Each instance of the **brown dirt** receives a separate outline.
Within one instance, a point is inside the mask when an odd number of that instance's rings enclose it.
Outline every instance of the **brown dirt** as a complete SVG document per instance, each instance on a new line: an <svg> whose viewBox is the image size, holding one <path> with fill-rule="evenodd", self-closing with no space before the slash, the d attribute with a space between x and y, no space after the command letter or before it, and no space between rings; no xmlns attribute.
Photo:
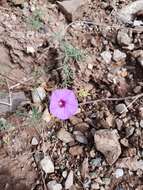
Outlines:
<svg viewBox="0 0 143 190"><path fill-rule="evenodd" d="M60 88L63 84L64 77L63 70L59 68L63 66L64 56L63 44L65 40L74 47L79 49L87 55L84 59L76 60L71 58L67 61L74 75L70 82L69 87L74 90L80 103L102 98L133 96L143 92L143 68L139 63L139 51L142 51L143 43L143 35L142 30L121 24L117 19L116 12L133 0L123 1L116 0L107 2L95 0L91 1L75 14L74 20L82 20L86 21L68 28L63 41L59 41L60 33L68 24L64 16L60 11L55 1L50 2L45 0L27 1L22 1L25 3L18 3L21 1L0 1L0 90L2 95L9 92L10 87L18 84L18 86L12 88L12 92L24 91L29 101L20 105L12 112L4 113L0 118L7 120L6 129L0 128L0 190L47 190L47 183L53 179L64 186L67 176L63 178L63 172L73 170L74 174L74 183L70 190L80 190L84 189L89 190L99 189L104 190L143 190L143 185L142 178L143 170L138 168L133 171L128 167L123 167L124 174L121 178L116 178L115 173L121 159L128 157L132 158L137 157L138 161L143 159L143 130L139 123L143 120L143 97L137 100L128 108L128 112L124 114L120 114L116 112L116 105L123 102L127 107L131 102L131 100L114 101L103 101L96 103L80 106L79 112L72 118L66 122L62 122L52 117L50 122L46 123L40 116L49 103L49 98L53 89ZM109 166L106 158L106 154L101 154L102 151L97 151L94 140L94 133L102 129L116 129L119 134L119 144L121 147L121 153L116 162ZM121 46L117 40L118 32L124 28L134 44L134 49L130 50ZM50 156L55 166L55 171L51 174L45 175L39 164L40 160L47 154ZM43 86L46 91L46 99L40 105L33 102L31 92L39 86ZM63 126L76 140L67 144L60 141L57 137L57 133ZM117 61L113 61L113 53L115 49L118 49L126 54L126 59ZM108 64L103 60L101 53L107 50L111 52L112 58ZM88 143L80 143L75 137L74 132L79 130ZM37 139L38 143L35 147L31 143L33 137ZM33 106L40 110L37 115L33 113ZM85 159L88 162L85 169L82 163ZM81 174L84 169L84 178ZM96 164L98 159L100 159L100 163ZM100 186L94 189L94 185ZM36 22L37 17L41 19ZM43 14L39 16L40 12Z"/></svg>

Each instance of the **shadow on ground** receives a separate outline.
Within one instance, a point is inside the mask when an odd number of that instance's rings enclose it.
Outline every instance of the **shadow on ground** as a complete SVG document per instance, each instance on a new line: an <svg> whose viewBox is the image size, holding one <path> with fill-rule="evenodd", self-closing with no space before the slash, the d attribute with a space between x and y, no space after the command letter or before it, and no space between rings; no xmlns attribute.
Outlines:
<svg viewBox="0 0 143 190"><path fill-rule="evenodd" d="M31 188L26 186L23 182L24 179L15 179L15 177L11 176L13 175L9 173L9 171L2 168L0 170L0 190L30 190Z"/></svg>

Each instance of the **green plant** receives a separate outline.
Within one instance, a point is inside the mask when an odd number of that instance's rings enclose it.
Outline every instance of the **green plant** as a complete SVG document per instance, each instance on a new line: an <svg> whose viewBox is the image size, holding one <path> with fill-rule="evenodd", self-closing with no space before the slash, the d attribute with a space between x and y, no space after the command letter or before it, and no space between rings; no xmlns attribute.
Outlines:
<svg viewBox="0 0 143 190"><path fill-rule="evenodd" d="M13 127L10 123L9 123L3 118L1 118L0 121L0 130L6 130Z"/></svg>
<svg viewBox="0 0 143 190"><path fill-rule="evenodd" d="M33 107L32 107L31 120L32 122L36 122L36 121L40 120L42 115L41 112L39 112L37 108Z"/></svg>
<svg viewBox="0 0 143 190"><path fill-rule="evenodd" d="M25 121L26 126L29 127L35 127L39 126L39 125L41 122L42 113L40 112L39 112L38 108L34 107L33 105L30 111L31 112L27 112L26 110L18 110L17 109L16 114L18 117L22 117Z"/></svg>
<svg viewBox="0 0 143 190"><path fill-rule="evenodd" d="M58 41L60 44L62 42L63 36L62 37L61 32L54 32L52 36L53 39Z"/></svg>
<svg viewBox="0 0 143 190"><path fill-rule="evenodd" d="M28 117L28 112L27 114L25 110L16 110L16 114L15 112L16 116L21 117Z"/></svg>
<svg viewBox="0 0 143 190"><path fill-rule="evenodd" d="M61 46L61 48L62 48L65 55L66 62L67 61L71 58L75 61L77 62L82 61L85 57L85 53L80 50L79 49L74 47L74 46L69 43L65 42L63 42Z"/></svg>
<svg viewBox="0 0 143 190"><path fill-rule="evenodd" d="M38 10L35 10L32 14L30 18L28 18L27 22L30 27L35 30L39 30L43 25L42 16L43 18L43 13L40 9L36 9Z"/></svg>
<svg viewBox="0 0 143 190"><path fill-rule="evenodd" d="M67 87L71 85L72 83L74 74L70 66L68 65L70 64L64 64L62 69L63 79L62 85L63 87Z"/></svg>
<svg viewBox="0 0 143 190"><path fill-rule="evenodd" d="M1 86L6 85L7 85L6 80L2 78L0 78L0 84Z"/></svg>
<svg viewBox="0 0 143 190"><path fill-rule="evenodd" d="M71 59L72 60L78 63L84 60L86 56L85 52L84 52L79 49L75 47L71 44L63 39L63 37L61 33L59 31L58 33L54 33L53 36L54 41L58 41L60 47L58 48L60 48L60 52L62 52L63 62L62 66L59 68L57 69L61 69L62 81L63 79L62 83L62 87L67 87L71 85L73 81L74 77L74 70L73 72L72 68L69 63L70 63Z"/></svg>
<svg viewBox="0 0 143 190"><path fill-rule="evenodd" d="M76 48L69 43L67 42L62 42L61 40L60 44L61 42L61 49L63 53L64 58L63 60L62 75L63 80L62 85L63 87L67 87L71 85L73 81L74 75L74 73L70 65L69 64L69 63L71 59L77 62L78 62L82 61L85 57L85 54L80 50Z"/></svg>

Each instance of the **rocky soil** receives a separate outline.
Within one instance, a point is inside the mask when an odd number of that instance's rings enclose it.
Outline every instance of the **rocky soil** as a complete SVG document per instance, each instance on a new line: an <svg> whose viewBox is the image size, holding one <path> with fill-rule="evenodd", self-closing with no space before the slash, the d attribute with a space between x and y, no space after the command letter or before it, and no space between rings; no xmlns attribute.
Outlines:
<svg viewBox="0 0 143 190"><path fill-rule="evenodd" d="M113 190L143 190L143 0L111 0L107 1L99 0L71 0L67 1L45 0L0 0L0 7L0 190ZM61 121L49 112L50 97L53 89L68 88L73 90L78 100L79 106L77 114L65 121Z"/></svg>

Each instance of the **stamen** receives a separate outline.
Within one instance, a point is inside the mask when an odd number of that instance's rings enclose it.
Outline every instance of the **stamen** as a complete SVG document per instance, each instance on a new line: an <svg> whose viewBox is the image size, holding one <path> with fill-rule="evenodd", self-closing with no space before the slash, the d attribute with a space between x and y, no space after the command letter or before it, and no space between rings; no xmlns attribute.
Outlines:
<svg viewBox="0 0 143 190"><path fill-rule="evenodd" d="M65 107L66 102L65 101L61 99L58 104L59 104L59 107L62 107L60 108Z"/></svg>

